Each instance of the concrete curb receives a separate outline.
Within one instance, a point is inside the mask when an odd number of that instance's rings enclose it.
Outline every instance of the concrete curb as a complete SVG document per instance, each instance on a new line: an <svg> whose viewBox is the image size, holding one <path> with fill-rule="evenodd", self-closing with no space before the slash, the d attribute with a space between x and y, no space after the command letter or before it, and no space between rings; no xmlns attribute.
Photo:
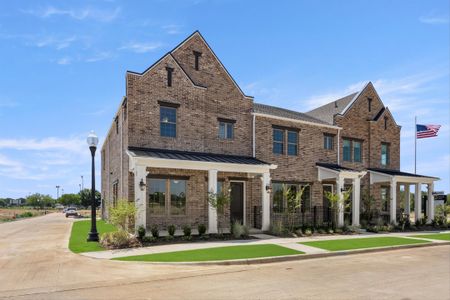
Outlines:
<svg viewBox="0 0 450 300"><path fill-rule="evenodd" d="M136 261L127 261L113 260L122 263L132 263L160 265L171 265L204 266L225 265L223 266L243 265L263 264L281 262L302 260L340 256L369 253L408 249L415 248L430 247L437 246L450 245L450 242L430 242L432 243L406 245L364 249L349 250L312 254L303 254L283 256L262 258L246 259L242 259L222 261L189 262L158 262Z"/></svg>

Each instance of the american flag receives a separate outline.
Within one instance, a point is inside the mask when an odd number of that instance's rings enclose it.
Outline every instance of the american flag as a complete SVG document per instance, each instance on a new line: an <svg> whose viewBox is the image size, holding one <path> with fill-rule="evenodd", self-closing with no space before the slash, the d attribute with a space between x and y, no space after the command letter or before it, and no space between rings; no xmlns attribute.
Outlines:
<svg viewBox="0 0 450 300"><path fill-rule="evenodd" d="M418 139L422 138L426 138L433 137L437 136L437 134L441 126L442 125L428 125L416 124L416 134Z"/></svg>

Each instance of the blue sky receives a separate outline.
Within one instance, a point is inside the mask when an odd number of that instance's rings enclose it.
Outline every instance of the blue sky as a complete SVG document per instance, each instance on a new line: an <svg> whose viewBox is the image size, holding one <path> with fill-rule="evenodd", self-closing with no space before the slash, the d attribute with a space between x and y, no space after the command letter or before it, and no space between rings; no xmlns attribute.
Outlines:
<svg viewBox="0 0 450 300"><path fill-rule="evenodd" d="M0 197L20 197L35 192L56 194L55 185L61 185L66 193L79 191L80 177L90 178L89 153L85 140L89 130L94 129L102 141L111 123L113 115L125 91L125 70L142 71L194 31L199 29L245 93L255 96L255 101L303 111L358 90L369 80L373 82L382 99L402 127L401 168L405 171L414 171L414 115L418 116L419 122L443 125L438 138L418 140L418 172L441 177L435 188L449 192L450 148L449 113L450 106L449 69L449 5L448 1L236 1L111 1L2 1L0 5L0 126Z"/></svg>

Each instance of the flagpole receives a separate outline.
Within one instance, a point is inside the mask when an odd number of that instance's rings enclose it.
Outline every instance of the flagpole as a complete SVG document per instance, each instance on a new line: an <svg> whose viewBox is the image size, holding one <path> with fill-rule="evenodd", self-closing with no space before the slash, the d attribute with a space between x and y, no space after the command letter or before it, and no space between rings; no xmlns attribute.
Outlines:
<svg viewBox="0 0 450 300"><path fill-rule="evenodd" d="M414 174L418 174L416 173L417 157L417 116L415 116L415 146L414 150L415 148L414 163L415 163L414 168Z"/></svg>

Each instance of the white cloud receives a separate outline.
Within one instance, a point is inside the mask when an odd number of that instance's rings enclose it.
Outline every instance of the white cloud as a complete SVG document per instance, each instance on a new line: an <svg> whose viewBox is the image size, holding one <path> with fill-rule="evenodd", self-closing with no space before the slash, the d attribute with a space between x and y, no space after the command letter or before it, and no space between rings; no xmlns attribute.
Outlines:
<svg viewBox="0 0 450 300"><path fill-rule="evenodd" d="M429 15L419 17L419 21L422 23L435 25L438 24L448 24L449 22L449 18L448 16L431 14Z"/></svg>
<svg viewBox="0 0 450 300"><path fill-rule="evenodd" d="M101 22L108 22L112 21L118 17L121 11L121 7L117 7L112 10L101 10L89 7L81 9L63 9L57 8L53 6L48 6L48 7L41 9L22 10L24 12L44 19L56 16L60 16L69 17L76 20L81 20L90 19Z"/></svg>
<svg viewBox="0 0 450 300"><path fill-rule="evenodd" d="M57 59L56 62L57 64L62 65L67 65L71 63L72 61L73 60L69 57L62 57L64 58Z"/></svg>
<svg viewBox="0 0 450 300"><path fill-rule="evenodd" d="M181 26L174 24L170 24L168 25L162 26L162 29L168 34L173 35L181 33Z"/></svg>
<svg viewBox="0 0 450 300"><path fill-rule="evenodd" d="M43 36L45 37L36 38L36 40L32 42L34 46L41 48L44 47L53 47L59 50L66 48L68 48L76 39L76 37L74 36L67 37L63 38L59 38L52 36Z"/></svg>
<svg viewBox="0 0 450 300"><path fill-rule="evenodd" d="M92 56L85 59L86 62L96 62L109 59L113 57L114 56L112 52L106 51L104 52L99 52Z"/></svg>
<svg viewBox="0 0 450 300"><path fill-rule="evenodd" d="M78 137L73 137L65 139L58 138L54 137L47 137L49 138L37 139L0 139L0 149L27 150L39 151L46 150L62 150L70 152L78 152L80 153L86 150L84 138Z"/></svg>
<svg viewBox="0 0 450 300"><path fill-rule="evenodd" d="M145 53L153 51L161 47L163 43L157 42L131 42L119 48L119 50L128 50L137 53Z"/></svg>

